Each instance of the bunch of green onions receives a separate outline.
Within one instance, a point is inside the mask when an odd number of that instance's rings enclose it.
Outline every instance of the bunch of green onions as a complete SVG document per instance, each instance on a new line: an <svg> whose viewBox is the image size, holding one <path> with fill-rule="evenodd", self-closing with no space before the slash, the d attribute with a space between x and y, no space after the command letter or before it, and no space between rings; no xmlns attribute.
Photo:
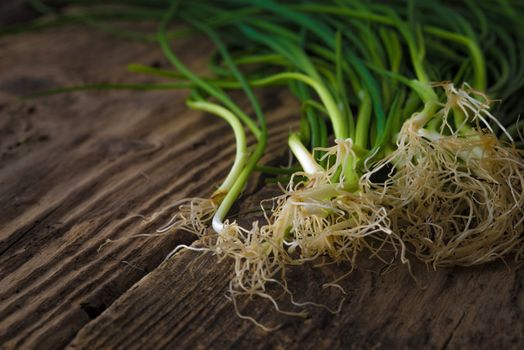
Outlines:
<svg viewBox="0 0 524 350"><path fill-rule="evenodd" d="M220 117L230 125L236 140L236 158L223 183L207 198L183 199L177 212L163 230L185 229L198 235L207 250L234 260L236 273L229 287L232 295L258 295L273 300L267 291L267 283L275 283L289 293L285 279L285 268L328 256L332 261L355 263L359 252L366 250L389 265L397 257L405 264L413 257L434 266L479 264L512 255L518 260L523 254L524 192L523 128L518 115L523 111L524 75L524 6L516 1L507 0L472 2L398 0L385 3L351 0L315 1L230 0L208 1L119 1L83 4L80 11L58 15L53 10L33 0L47 16L32 23L32 28L67 20L83 21L117 34L158 43L173 66L173 71L134 64L129 66L131 71L174 79L171 84L91 85L67 89L125 88L149 90L172 88L189 88L188 106ZM259 163L266 150L268 134L266 118L253 88L273 89L287 87L300 103L300 128L289 135L288 146L299 166L274 168ZM266 223L243 227L227 216L254 171L266 171L287 184L283 195L272 199L272 209L265 213ZM196 31L209 37L217 49L210 62L211 76L191 71L170 48L179 35L190 35ZM135 32L114 27L115 19L159 21L157 33ZM231 96L233 90L242 90L251 104L255 115L248 115ZM253 135L256 143L248 146L246 132ZM184 22L184 30L172 25Z"/></svg>

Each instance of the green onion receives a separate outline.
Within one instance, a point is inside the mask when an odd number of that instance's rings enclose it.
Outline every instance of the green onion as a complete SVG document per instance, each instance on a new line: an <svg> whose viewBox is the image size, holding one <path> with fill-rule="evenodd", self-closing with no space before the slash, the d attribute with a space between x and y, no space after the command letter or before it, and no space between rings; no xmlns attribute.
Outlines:
<svg viewBox="0 0 524 350"><path fill-rule="evenodd" d="M97 0L95 8L83 1L75 2L79 12L61 16L38 1L31 2L35 9L48 16L47 22L39 19L25 25L29 30L62 20L85 23L136 40L156 41L174 70L159 69L137 64L127 66L131 72L154 76L168 82L143 84L90 84L41 92L36 95L83 90L110 89L150 90L189 89L188 106L220 117L229 124L234 133L237 150L233 165L221 185L207 198L185 199L164 230L185 229L199 236L207 250L234 260L235 274L229 287L233 299L242 294L263 296L275 302L265 285L275 282L292 298L292 293L286 286L285 269L321 258L354 264L361 251L367 250L371 256L391 264L390 253L405 265L413 258L435 266L480 264L512 254L517 261L524 256L524 192L523 127L518 118L524 107L521 97L524 85L524 7L515 1L404 1L374 2L347 0L298 2L294 1L228 0L193 2L159 0L154 2L121 0L114 2L127 9L118 14ZM285 168L261 164L268 141L267 120L253 89L280 89L287 86L302 106L295 112L301 128L290 132L287 146L297 163ZM254 170L277 176L265 180L285 185L285 192L272 200L272 208L264 212L265 221L241 228L230 211ZM210 59L208 76L191 71L171 48L180 35L192 35L197 32L211 39L217 49ZM159 21L158 33L119 30L116 21ZM231 90L241 90L253 108L254 116L247 114L232 97ZM246 143L245 128L256 138L251 148ZM5 33L23 31L23 25L1 31ZM170 28L175 21L184 22L187 27ZM492 105L497 98L504 100L496 108Z"/></svg>

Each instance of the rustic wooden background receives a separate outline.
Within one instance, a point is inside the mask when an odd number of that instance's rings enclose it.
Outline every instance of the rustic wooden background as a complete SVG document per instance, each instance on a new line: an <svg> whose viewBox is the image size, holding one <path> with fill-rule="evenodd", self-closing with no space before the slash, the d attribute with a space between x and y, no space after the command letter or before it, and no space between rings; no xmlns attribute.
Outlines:
<svg viewBox="0 0 524 350"><path fill-rule="evenodd" d="M384 274L376 261L363 260L361 267L341 283L348 291L341 313L334 315L323 309L311 308L308 318L287 317L276 313L270 304L259 299L240 300L239 309L267 324L282 326L270 334L235 316L232 304L224 297L232 267L225 261L218 264L215 257L186 251L163 263L163 259L177 244L198 244L190 234L174 231L163 237L125 239L98 249L108 239L126 238L141 233L153 233L168 215L146 224L138 215L151 215L183 197L208 195L225 174L234 154L233 138L226 124L217 118L186 110L183 91L145 92L102 91L65 94L22 101L18 96L40 90L82 83L148 81L148 77L127 74L126 64L132 62L161 66L167 65L156 46L122 39L79 24L0 38L0 349L53 349L260 348L294 349L315 348L440 348L520 348L524 341L524 319L523 270L500 262L474 268L432 269L414 264L417 284L403 265ZM259 91L271 128L271 146L265 161L286 160L286 153L280 150L290 129L297 127L297 104L283 91ZM299 300L317 299L335 308L342 295L336 290L321 290L318 283L344 272L344 266L318 269L306 267L293 271L289 277ZM195 69L205 69L205 56L213 49L206 40L178 40L174 50ZM243 196L238 216L245 219L261 199L278 191L256 176Z"/></svg>

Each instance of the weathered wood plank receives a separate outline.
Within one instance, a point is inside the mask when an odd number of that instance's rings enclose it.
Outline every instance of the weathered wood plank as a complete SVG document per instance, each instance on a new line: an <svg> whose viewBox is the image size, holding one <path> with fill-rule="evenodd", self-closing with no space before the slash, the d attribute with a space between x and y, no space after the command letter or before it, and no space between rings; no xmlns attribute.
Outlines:
<svg viewBox="0 0 524 350"><path fill-rule="evenodd" d="M133 214L149 215L184 196L208 195L212 186L223 176L234 152L231 133L221 120L186 111L181 92L141 93L105 92L70 94L20 102L14 96L36 90L86 82L129 81L124 65L133 62L164 64L154 46L123 41L79 26L0 39L0 286L0 348L92 348L422 348L520 348L524 340L522 271L496 263L475 268L456 268L427 273L422 266L415 266L425 288L418 287L403 266L382 276L374 262L366 262L342 283L348 292L342 313L334 316L324 309L312 309L307 320L277 314L269 303L258 300L240 300L239 309L265 323L283 325L278 331L268 334L235 316L232 304L223 297L232 270L227 261L217 265L215 257L186 251L157 267L168 252L179 243L190 243L194 237L178 232L162 237L121 241L96 251L105 240L153 232L161 221L145 224ZM319 280L332 278L345 270L333 266L320 269L298 268L289 277L299 299L321 300L335 308L341 296L337 289L320 290ZM281 151L296 107L287 96L267 93L263 99L271 121L272 143L267 160L282 156ZM197 67L202 67L209 46L206 41L180 42L176 50ZM255 207L260 199L275 192L267 185L254 196L246 195L241 214ZM255 181L250 190L258 190L261 184ZM136 76L136 82L149 79Z"/></svg>
<svg viewBox="0 0 524 350"><path fill-rule="evenodd" d="M281 329L268 334L249 322L236 317L232 304L224 296L232 269L226 260L218 265L214 256L191 252L184 252L163 264L136 284L100 316L82 329L70 345L69 349L131 349L154 348L192 349L196 348L303 349L346 349L350 348L397 349L412 348L445 349L469 349L520 348L524 341L522 271L507 268L502 262L474 268L456 268L430 272L419 266L419 275L424 288L418 287L404 267L380 275L376 266L372 269L362 268L354 272L342 284L348 292L342 311L336 316L322 309L312 309L307 320L279 315L269 303L260 299L244 300L239 303L240 311L266 324L281 324ZM340 295L331 289L320 292L318 279L345 271L332 267L323 269L299 268L290 278L299 299L321 301L334 307L340 299Z"/></svg>
<svg viewBox="0 0 524 350"><path fill-rule="evenodd" d="M188 111L183 100L184 92L131 93L123 92L96 92L61 95L20 102L15 96L49 88L92 82L143 81L151 78L129 76L125 68L127 63L164 64L155 45L148 45L115 38L85 27L74 26L0 38L0 190L0 344L1 348L59 348L67 344L82 326L97 316L130 286L158 265L166 254L178 244L191 242L194 238L181 232L160 238L134 239L115 243L98 250L106 240L153 232L167 217L168 213L154 223L144 224L135 214L150 215L186 196L207 196L226 173L234 154L234 139L226 124L216 118ZM280 145L290 125L280 121L291 118L290 107L279 108L281 96L266 95L264 108L274 112L272 122L278 124L275 136ZM202 67L210 50L208 41L182 41L177 50L195 68Z"/></svg>

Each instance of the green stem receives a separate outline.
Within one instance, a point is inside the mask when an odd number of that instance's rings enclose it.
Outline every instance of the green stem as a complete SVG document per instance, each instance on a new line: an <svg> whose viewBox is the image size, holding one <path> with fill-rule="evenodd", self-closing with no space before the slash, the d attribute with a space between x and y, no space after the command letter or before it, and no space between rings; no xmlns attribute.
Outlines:
<svg viewBox="0 0 524 350"><path fill-rule="evenodd" d="M484 58L480 49L476 42L465 36L460 34L451 32L434 26L422 26L422 30L427 33L446 40L459 43L466 46L472 58L475 75L473 86L479 90L484 91L486 87L486 71ZM305 4L307 5L294 5L290 7L299 11L326 13L367 20L377 23L390 26L395 26L396 24L394 19L364 10L353 10L346 7L317 5Z"/></svg>
<svg viewBox="0 0 524 350"><path fill-rule="evenodd" d="M274 175L291 175L296 172L301 170L299 166L287 168L280 167L266 166L258 165L253 169L260 172L269 174Z"/></svg>
<svg viewBox="0 0 524 350"><path fill-rule="evenodd" d="M302 143L297 133L292 133L288 139L288 144L295 157L296 157L303 169L308 175L312 175L319 172L323 170L321 166L316 162L313 156Z"/></svg>
<svg viewBox="0 0 524 350"><path fill-rule="evenodd" d="M247 161L246 165L237 178L230 190L226 195L214 215L212 222L213 229L220 235L224 230L224 221L227 214L242 191L246 184L249 177L253 171L257 163L263 155L265 150L267 137L262 137L258 143L254 152Z"/></svg>
<svg viewBox="0 0 524 350"><path fill-rule="evenodd" d="M372 107L372 103L370 95L364 90L362 90L359 95L361 95L361 102L359 111L357 116L356 133L354 140L354 144L362 148L368 148L368 139L370 127L371 111Z"/></svg>
<svg viewBox="0 0 524 350"><path fill-rule="evenodd" d="M246 163L248 153L245 133L242 125L237 117L232 112L217 104L205 101L192 101L188 100L187 104L190 108L207 112L215 115L225 120L230 126L234 132L236 144L236 153L234 162L227 177L215 192L214 197L218 194L226 194L231 188L244 167Z"/></svg>
<svg viewBox="0 0 524 350"><path fill-rule="evenodd" d="M249 82L251 86L264 86L284 81L297 80L309 85L317 94L325 107L333 126L335 137L343 139L347 138L348 136L343 117L335 101L327 89L319 82L301 73L291 72L282 72L284 73L279 73L260 79Z"/></svg>
<svg viewBox="0 0 524 350"><path fill-rule="evenodd" d="M486 87L486 67L484 57L478 44L473 40L463 35L446 31L436 27L429 26L425 26L424 31L437 37L462 44L467 47L470 53L473 65L474 75L473 87L481 91L485 91Z"/></svg>
<svg viewBox="0 0 524 350"><path fill-rule="evenodd" d="M216 87L212 86L189 70L172 51L166 34L168 25L176 13L180 0L173 2L168 12L160 24L158 32L158 40L162 50L168 59L177 69L181 73L203 90L220 101L244 122L258 140L261 136L261 132L254 121L241 110L223 91Z"/></svg>

